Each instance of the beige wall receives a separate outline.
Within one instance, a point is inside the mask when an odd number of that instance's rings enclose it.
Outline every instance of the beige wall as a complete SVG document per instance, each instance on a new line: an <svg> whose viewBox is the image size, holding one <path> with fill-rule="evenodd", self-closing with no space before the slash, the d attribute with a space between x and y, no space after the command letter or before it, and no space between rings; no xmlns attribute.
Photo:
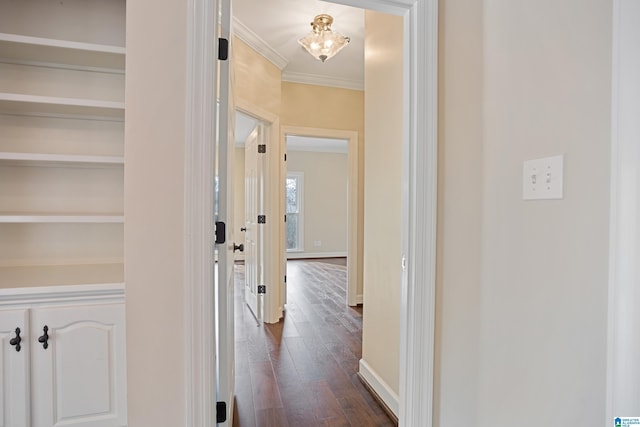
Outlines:
<svg viewBox="0 0 640 427"><path fill-rule="evenodd" d="M436 426L506 426L514 422L525 427L578 424L597 427L605 424L606 334L610 123L611 1L486 1L481 5L469 0L447 0L441 4L440 29L439 169L438 276L438 338ZM553 201L522 201L522 161L557 154L565 154L564 199Z"/></svg>
<svg viewBox="0 0 640 427"><path fill-rule="evenodd" d="M325 253L347 252L347 235L348 175L348 163L347 154L300 151L287 151L287 172L304 172L303 204L303 221L304 253L320 254ZM315 246L313 241L321 241L321 246Z"/></svg>
<svg viewBox="0 0 640 427"><path fill-rule="evenodd" d="M125 160L125 259L129 425L167 427L184 425L186 406L184 343L184 179L186 66L187 2L159 2L143 0L127 3L127 42Z"/></svg>
<svg viewBox="0 0 640 427"><path fill-rule="evenodd" d="M440 427L477 426L478 341L481 282L482 205L483 145L482 130L483 83L482 2L475 0L449 0L439 3L439 22L438 189L436 316L436 332L434 425Z"/></svg>
<svg viewBox="0 0 640 427"><path fill-rule="evenodd" d="M367 136L364 154L365 165L364 248L364 298L362 358L396 395L399 391L400 309L401 273L400 265L401 251L400 237L401 201L402 102L402 68L403 22L401 17L366 11L365 16L365 112L365 131Z"/></svg>

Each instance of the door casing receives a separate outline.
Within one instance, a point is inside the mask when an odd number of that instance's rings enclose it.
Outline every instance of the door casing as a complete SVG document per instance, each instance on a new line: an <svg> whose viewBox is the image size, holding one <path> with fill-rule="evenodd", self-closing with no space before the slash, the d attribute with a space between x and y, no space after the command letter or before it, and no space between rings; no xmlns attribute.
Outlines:
<svg viewBox="0 0 640 427"><path fill-rule="evenodd" d="M438 0L329 0L330 2L403 16L405 23L403 113L403 180L402 269L400 375L400 425L432 427L435 314L435 278L437 189L437 104ZM213 194L213 161L202 161L214 158L209 146L216 129L212 108L215 104L217 75L215 60L218 52L217 40L218 28L216 13L220 0L189 0L189 14L186 64L188 80L186 111L187 115L185 197L185 232L190 238L185 246L185 311L189 314L185 320L186 402L185 427L200 427L214 425L215 414L210 403L215 401L215 297L207 287L212 283L212 253L211 244L213 211L206 202ZM278 257L281 238L273 236L274 254ZM279 168L278 159L270 156L269 167ZM278 206L276 197L268 203L275 213ZM275 269L281 271L282 263L266 260L267 264L280 266Z"/></svg>

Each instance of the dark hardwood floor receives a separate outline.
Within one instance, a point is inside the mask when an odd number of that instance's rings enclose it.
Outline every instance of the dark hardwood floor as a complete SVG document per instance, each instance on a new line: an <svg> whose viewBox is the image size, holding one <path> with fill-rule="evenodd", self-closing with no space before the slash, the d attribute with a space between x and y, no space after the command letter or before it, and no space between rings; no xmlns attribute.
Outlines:
<svg viewBox="0 0 640 427"><path fill-rule="evenodd" d="M361 357L362 307L353 308L346 306L346 269L340 262L326 263L315 260L288 261L288 297L285 318L276 324L266 324L257 328L255 320L243 301L244 265L236 265L235 325L236 395L233 425L238 427L271 426L277 427L350 426L396 426L364 386L357 375L358 362Z"/></svg>

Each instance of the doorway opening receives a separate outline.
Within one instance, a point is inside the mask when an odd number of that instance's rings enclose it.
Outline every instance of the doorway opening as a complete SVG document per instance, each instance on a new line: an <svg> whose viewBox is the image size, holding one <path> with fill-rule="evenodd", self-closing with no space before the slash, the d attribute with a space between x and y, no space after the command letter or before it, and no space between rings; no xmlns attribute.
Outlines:
<svg viewBox="0 0 640 427"><path fill-rule="evenodd" d="M283 257L285 264L287 259L308 258L325 258L346 257L347 265L346 302L350 307L363 303L362 270L362 261L359 249L361 230L359 206L358 133L353 131L283 126L281 130L282 151L286 153L286 161L283 167L282 181L285 188L283 199L286 221L284 228L285 241ZM302 214L290 214L298 207L289 201L287 190L289 183L307 185L311 191L303 190L302 197L305 202Z"/></svg>

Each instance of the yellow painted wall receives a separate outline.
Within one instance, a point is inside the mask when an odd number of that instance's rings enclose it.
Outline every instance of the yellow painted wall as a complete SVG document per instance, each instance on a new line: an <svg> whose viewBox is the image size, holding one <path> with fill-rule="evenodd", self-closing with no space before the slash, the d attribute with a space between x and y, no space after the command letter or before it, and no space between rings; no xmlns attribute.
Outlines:
<svg viewBox="0 0 640 427"><path fill-rule="evenodd" d="M241 102L243 101L276 115L280 115L281 103L281 72L275 65L259 54L242 41L234 37L232 49L234 73L235 77L234 95L237 101Z"/></svg>
<svg viewBox="0 0 640 427"><path fill-rule="evenodd" d="M365 130L367 136L364 153L365 170L364 193L364 281L363 342L362 358L394 394L399 394L400 305L401 283L401 161L402 145L403 31L403 22L401 17L368 11L365 14Z"/></svg>

